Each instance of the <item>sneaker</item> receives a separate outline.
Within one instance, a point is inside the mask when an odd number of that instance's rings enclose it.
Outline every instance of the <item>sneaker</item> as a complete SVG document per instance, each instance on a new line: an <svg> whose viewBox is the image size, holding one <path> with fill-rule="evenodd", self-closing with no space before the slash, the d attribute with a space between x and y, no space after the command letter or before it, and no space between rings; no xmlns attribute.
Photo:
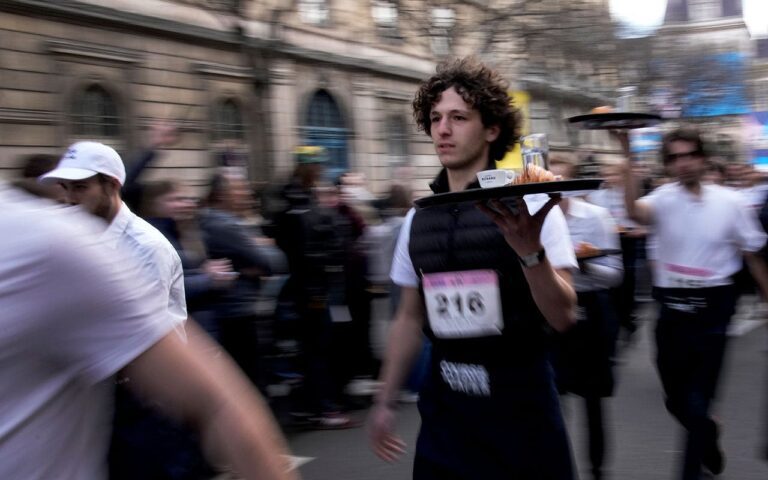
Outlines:
<svg viewBox="0 0 768 480"><path fill-rule="evenodd" d="M711 443L707 446L702 459L703 466L713 474L718 475L723 472L725 465L725 457L719 441L720 433L720 428L718 423L713 418L713 437Z"/></svg>
<svg viewBox="0 0 768 480"><path fill-rule="evenodd" d="M312 418L312 426L317 429L326 430L332 430L354 428L360 426L361 423L352 419L346 415L338 412L334 412L330 413L325 413L319 416Z"/></svg>
<svg viewBox="0 0 768 480"><path fill-rule="evenodd" d="M417 403L419 399L419 393L404 390L399 393L398 402L404 404L412 404Z"/></svg>

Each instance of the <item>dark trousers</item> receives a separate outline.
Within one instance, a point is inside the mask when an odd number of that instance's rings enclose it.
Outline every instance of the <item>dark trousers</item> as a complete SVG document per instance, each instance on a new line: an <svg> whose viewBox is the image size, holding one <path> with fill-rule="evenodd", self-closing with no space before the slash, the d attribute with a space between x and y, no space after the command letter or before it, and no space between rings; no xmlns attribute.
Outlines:
<svg viewBox="0 0 768 480"><path fill-rule="evenodd" d="M229 354L251 381L261 392L265 392L267 382L263 368L259 343L257 324L255 316L243 316L239 317L228 317L218 319L218 338L222 346Z"/></svg>
<svg viewBox="0 0 768 480"><path fill-rule="evenodd" d="M645 248L645 238L620 237L624 272L621 285L615 289L615 295L617 306L620 327L632 334L636 329L634 313L635 307L635 298L637 267L638 261L644 258Z"/></svg>
<svg viewBox="0 0 768 480"><path fill-rule="evenodd" d="M304 408L314 414L321 414L335 411L339 408L334 400L334 381L331 364L332 352L332 325L328 307L324 305L310 306L306 304L300 310L300 326L299 337L301 346L300 363L304 378L301 398Z"/></svg>
<svg viewBox="0 0 768 480"><path fill-rule="evenodd" d="M442 466L421 455L416 455L414 460L413 475L413 480L471 480L468 478L458 474L450 469Z"/></svg>
<svg viewBox="0 0 768 480"><path fill-rule="evenodd" d="M655 293L661 305L656 331L657 353L657 366L666 397L666 408L687 431L682 476L684 480L700 479L702 459L709 449L716 448L717 428L709 413L711 403L715 396L725 351L727 328L735 307L735 290L731 286L705 289L658 289Z"/></svg>

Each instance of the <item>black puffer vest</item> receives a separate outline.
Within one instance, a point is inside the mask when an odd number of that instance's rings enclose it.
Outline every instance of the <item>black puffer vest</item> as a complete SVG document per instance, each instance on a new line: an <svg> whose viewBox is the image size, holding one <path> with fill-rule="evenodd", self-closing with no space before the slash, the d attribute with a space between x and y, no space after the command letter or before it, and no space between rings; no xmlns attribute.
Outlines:
<svg viewBox="0 0 768 480"><path fill-rule="evenodd" d="M455 362L485 365L490 371L516 364L537 363L545 358L548 335L550 328L535 304L517 256L494 223L472 203L462 203L429 207L419 210L415 214L411 228L409 249L414 268L421 279L423 274L487 269L495 271L498 276L504 323L502 335L483 337L452 339L436 338L427 321L425 325L425 333L432 340L435 356ZM430 186L435 193L448 192L447 176L444 170ZM480 188L475 183L467 188Z"/></svg>

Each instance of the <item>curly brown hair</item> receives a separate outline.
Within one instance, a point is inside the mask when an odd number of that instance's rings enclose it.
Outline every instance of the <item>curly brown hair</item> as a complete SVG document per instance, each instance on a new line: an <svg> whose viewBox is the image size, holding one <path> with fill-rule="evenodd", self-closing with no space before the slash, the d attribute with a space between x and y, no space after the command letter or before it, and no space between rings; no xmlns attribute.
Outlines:
<svg viewBox="0 0 768 480"><path fill-rule="evenodd" d="M430 135L431 125L431 109L439 100L442 92L453 87L466 103L479 111L484 127L497 125L500 130L498 137L490 146L489 153L490 160L501 160L513 143L518 141L521 121L518 109L514 107L507 93L508 84L499 73L487 67L472 56L443 62L437 66L435 75L424 81L417 92L413 102L414 118L419 129Z"/></svg>

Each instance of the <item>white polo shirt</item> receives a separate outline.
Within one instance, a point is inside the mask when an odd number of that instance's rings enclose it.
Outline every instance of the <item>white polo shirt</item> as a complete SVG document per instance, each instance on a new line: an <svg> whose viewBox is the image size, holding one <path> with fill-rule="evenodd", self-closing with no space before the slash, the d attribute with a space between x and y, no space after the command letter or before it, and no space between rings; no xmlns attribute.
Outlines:
<svg viewBox="0 0 768 480"><path fill-rule="evenodd" d="M724 187L708 184L702 185L701 195L697 197L677 182L662 186L638 201L650 206L657 245L654 278L655 286L665 288L702 288L732 284L731 277L742 267L742 252L755 252L760 250L766 242L766 234L759 225L755 213L745 206L739 193Z"/></svg>
<svg viewBox="0 0 768 480"><path fill-rule="evenodd" d="M563 214L559 207L555 207L547 214L542 227L541 242L546 252L547 259L555 269L574 269L578 267L575 257L573 246L570 241L567 225ZM410 234L413 217L416 209L411 209L406 216L397 241L390 276L395 284L402 287L419 287L419 278L413 266L409 251ZM549 198L545 195L529 195L524 198L531 214L535 214ZM510 254L514 253L510 249Z"/></svg>
<svg viewBox="0 0 768 480"><path fill-rule="evenodd" d="M114 390L114 374L170 332L172 328L165 315L167 299L153 284L136 282L140 267L129 257L105 247L98 239L101 224L96 225L95 218L77 209L61 208L6 187L0 184L0 274L0 413L0 478L31 480L101 480L107 478L107 455L111 426Z"/></svg>
<svg viewBox="0 0 768 480"><path fill-rule="evenodd" d="M121 251L130 256L140 263L144 272L140 280L153 283L167 296L167 320L180 329L187 317L183 272L181 261L179 255L170 243L157 229L141 218L136 215L123 203L113 221L102 234L100 239L109 248Z"/></svg>
<svg viewBox="0 0 768 480"><path fill-rule="evenodd" d="M591 244L599 249L620 249L620 242L615 223L607 209L586 202L576 198L568 198L569 205L565 217L574 247L583 242ZM621 255L617 254L586 260L584 271L579 270L574 273L574 289L578 292L596 291L615 287L621 282L623 274L623 267Z"/></svg>

